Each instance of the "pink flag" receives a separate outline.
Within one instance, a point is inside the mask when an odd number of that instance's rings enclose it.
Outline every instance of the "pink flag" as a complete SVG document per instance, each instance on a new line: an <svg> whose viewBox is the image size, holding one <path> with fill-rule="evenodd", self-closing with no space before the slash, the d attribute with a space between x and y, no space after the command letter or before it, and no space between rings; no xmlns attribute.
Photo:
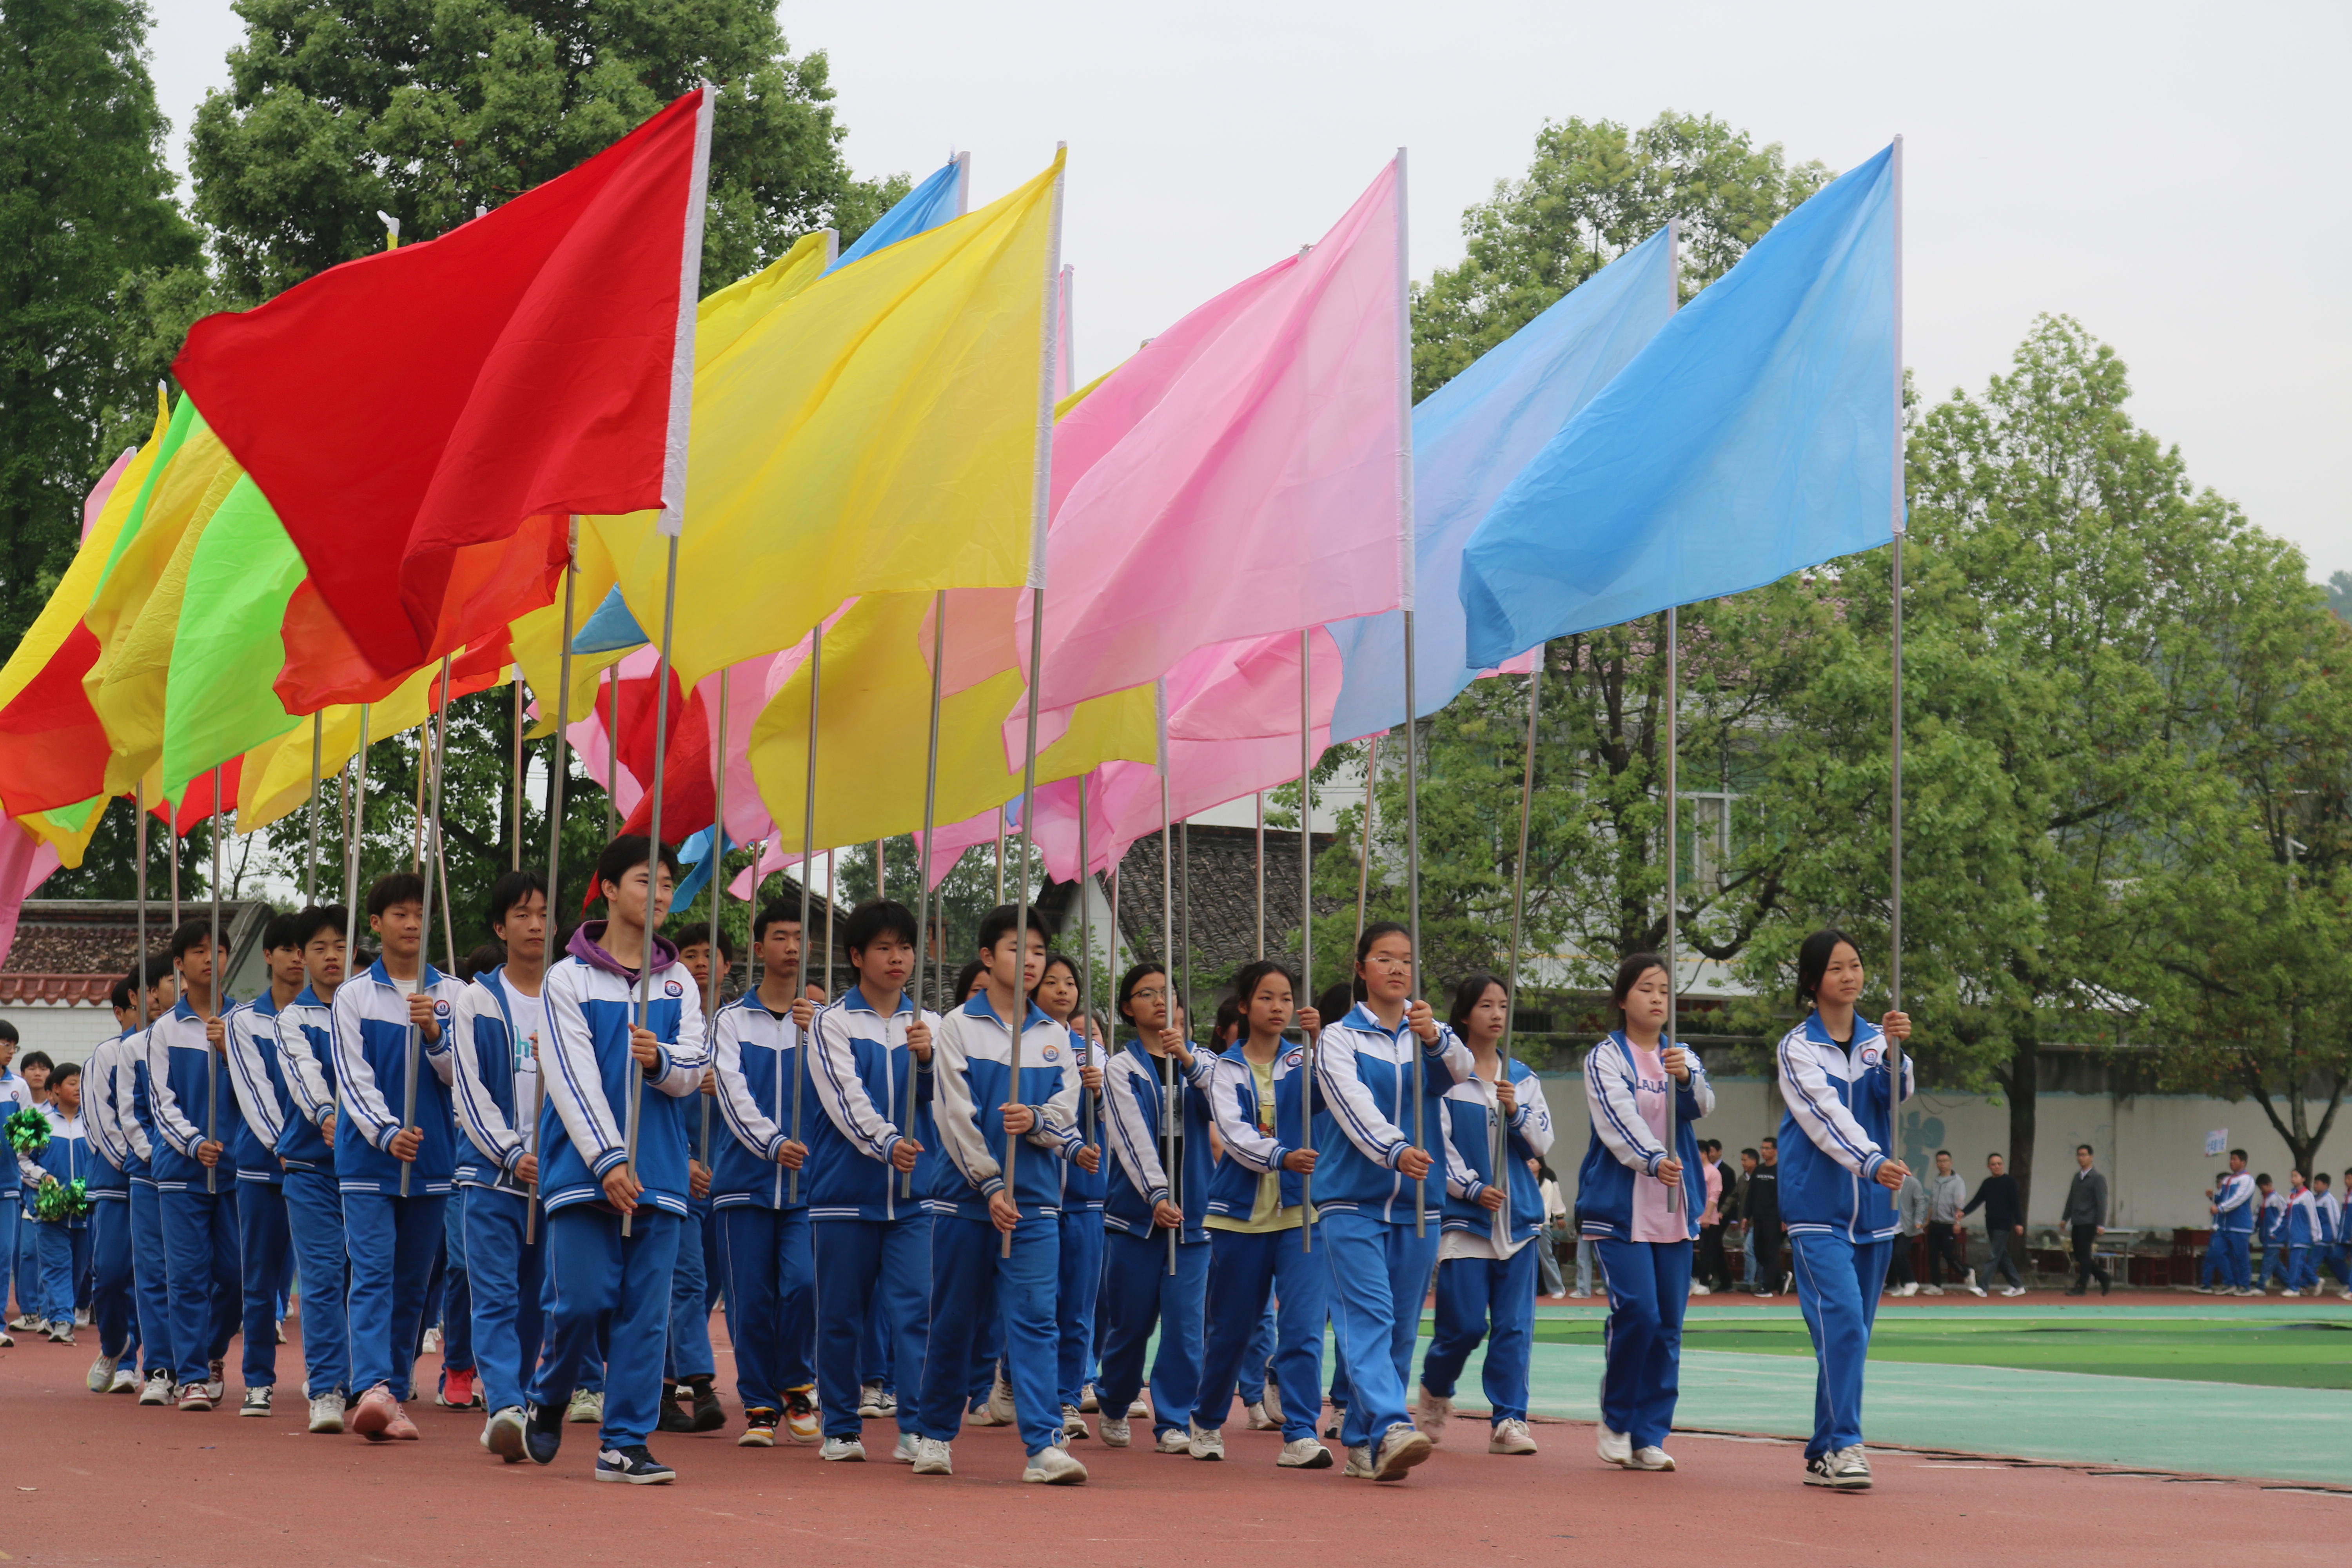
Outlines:
<svg viewBox="0 0 2352 1568"><path fill-rule="evenodd" d="M1047 560L1045 661L1038 700L1049 710L1158 679L1199 648L1387 610L1401 603L1401 542L1410 534L1402 489L1406 407L1400 171L1393 163L1318 245L1222 295L1152 342L1056 426ZM1023 596L1013 643L1026 658L1029 607Z"/></svg>
<svg viewBox="0 0 2352 1568"><path fill-rule="evenodd" d="M125 448L104 473L86 499L80 537L86 540L110 497L124 470L136 454L137 447Z"/></svg>
<svg viewBox="0 0 2352 1568"><path fill-rule="evenodd" d="M22 903L60 863L56 847L35 836L12 818L0 821L0 963L5 963L19 922Z"/></svg>

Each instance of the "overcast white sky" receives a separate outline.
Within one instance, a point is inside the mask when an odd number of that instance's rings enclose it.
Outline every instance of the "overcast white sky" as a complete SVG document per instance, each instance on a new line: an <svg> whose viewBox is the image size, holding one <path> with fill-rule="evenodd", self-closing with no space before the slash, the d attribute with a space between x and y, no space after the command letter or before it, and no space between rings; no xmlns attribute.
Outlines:
<svg viewBox="0 0 2352 1568"><path fill-rule="evenodd" d="M975 198L990 199L1072 145L1065 255L1077 268L1077 366L1089 376L1219 289L1322 234L1400 143L1412 148L1412 261L1418 276L1459 258L1461 210L1526 168L1540 122L1575 115L1643 123L1664 109L1713 112L1801 158L1850 168L1901 132L1906 137L1906 360L1932 396L1999 372L2037 311L2073 313L2131 364L2138 422L2184 450L2192 474L2305 550L2316 577L2352 568L2352 507L2336 468L2352 417L2352 307L2336 274L2352 236L2336 146L2352 40L2352 5L2326 4L2010 3L1924 5L1786 0L1772 5L1688 0L1670 9L1614 5L1191 0L1180 6L909 0L785 0L781 12L791 48L829 54L851 163L861 174L929 171L958 146L974 150ZM156 0L155 71L177 142L240 30L227 0Z"/></svg>

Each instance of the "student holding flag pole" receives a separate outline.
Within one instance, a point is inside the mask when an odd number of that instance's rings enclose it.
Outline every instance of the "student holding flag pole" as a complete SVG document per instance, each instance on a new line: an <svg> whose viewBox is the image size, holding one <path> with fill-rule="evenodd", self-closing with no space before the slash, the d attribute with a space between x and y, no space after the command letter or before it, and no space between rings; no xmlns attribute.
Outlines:
<svg viewBox="0 0 2352 1568"><path fill-rule="evenodd" d="M1031 1001L1068 1031L1082 1073L1079 1146L1060 1152L1060 1247L1056 1293L1059 1343L1056 1372L1065 1438L1091 1436L1079 1408L1087 1381L1103 1271L1107 1178L1102 1167L1103 1150L1093 1139L1097 1103L1104 1085L1103 1049L1086 1009L1078 960L1051 952Z"/></svg>
<svg viewBox="0 0 2352 1568"><path fill-rule="evenodd" d="M331 1053L333 999L343 980L346 963L346 913L341 906L312 906L295 918L293 935L302 950L306 986L276 1019L276 1047L284 1072L289 1108L276 1148L283 1166L287 1220L298 1272L304 1280L341 1282L348 1268L344 1209L335 1169L336 1110L338 1099ZM331 1286L306 1291L301 1306L310 1433L342 1433L352 1379L345 1291Z"/></svg>
<svg viewBox="0 0 2352 1568"><path fill-rule="evenodd" d="M226 1039L221 1007L226 957L204 919L191 918L173 933L169 952L177 971L179 997L175 1005L147 1032L144 1057L149 1112L156 1133L150 1165L160 1201L173 1380L180 1386L179 1408L208 1412L225 1397L219 1366L236 1328L240 1276L234 1167L222 1182L218 1163L227 1153L215 1098L218 1061Z"/></svg>

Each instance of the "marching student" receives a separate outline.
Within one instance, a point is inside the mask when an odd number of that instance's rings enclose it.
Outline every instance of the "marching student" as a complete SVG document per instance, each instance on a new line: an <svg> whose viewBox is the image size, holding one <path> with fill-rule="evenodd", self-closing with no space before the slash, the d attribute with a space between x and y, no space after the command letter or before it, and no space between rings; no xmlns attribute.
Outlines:
<svg viewBox="0 0 2352 1568"><path fill-rule="evenodd" d="M658 1431L688 1433L722 1429L727 1418L714 1386L716 1367L709 1329L717 1265L710 1190L712 1176L712 1109L708 1103L697 1107L689 1163L689 1217L680 1228L677 1258L673 1273ZM699 995L709 999L714 961L731 968L732 952L721 938L714 950L709 921L697 921L675 928L669 936ZM700 1094L714 1100L717 1090L715 1068L706 1066ZM692 1400L690 1410L677 1403L682 1397Z"/></svg>
<svg viewBox="0 0 2352 1568"><path fill-rule="evenodd" d="M1259 961L1244 966L1234 981L1237 1039L1223 1052L1208 1089L1224 1157L1209 1174L1206 1226L1212 1252L1199 1406L1192 1417L1191 1452L1195 1458L1223 1458L1222 1429L1237 1384L1265 1376L1259 1336L1270 1290L1278 1302L1273 1366L1281 1398L1284 1443L1275 1461L1279 1468L1328 1469L1333 1458L1315 1435L1320 1406L1322 1340L1328 1314L1328 1275L1307 1245L1303 1179L1316 1169L1318 1152L1307 1143L1305 1047L1287 1044L1283 1034L1293 1023L1297 979L1278 962ZM1304 1037L1311 1040L1320 1028L1320 1018L1310 1007L1294 1013Z"/></svg>
<svg viewBox="0 0 2352 1568"><path fill-rule="evenodd" d="M147 1054L154 1026L175 1006L179 996L176 967L167 953L152 955L143 968L149 989L143 1003L149 1026L130 1037L130 1115L121 1122L132 1160L125 1173L129 1180L133 1268L133 1298L141 1343L142 1381L138 1401L142 1406L172 1405L176 1401L177 1390L169 1301L163 1207L153 1163L160 1139L153 1119L152 1088Z"/></svg>
<svg viewBox="0 0 2352 1568"><path fill-rule="evenodd" d="M1101 1142L1107 1111L1102 1100L1104 1051L1092 1019L1079 1016L1080 988L1075 959L1051 952L1031 999L1040 1010L1068 1031L1080 1065L1082 1100L1078 1125L1082 1141L1086 1136L1087 1104L1091 1103L1097 1142L1061 1151L1060 1233L1056 1298L1058 1342L1056 1373L1065 1438L1082 1439L1090 1436L1080 1408L1092 1376L1097 1313L1101 1293L1105 1237L1104 1207L1107 1192Z"/></svg>
<svg viewBox="0 0 2352 1568"><path fill-rule="evenodd" d="M179 1003L150 1029L145 1049L150 1111L160 1138L152 1163L163 1212L165 1276L181 1411L208 1412L226 1396L222 1371L228 1341L236 1331L241 1283L235 1167L227 1150L241 1123L232 1086L222 1081L226 1037L218 971L227 957L226 947L215 948L207 921L186 921L172 938L170 954L177 971Z"/></svg>
<svg viewBox="0 0 2352 1568"><path fill-rule="evenodd" d="M1890 1010L1874 1027L1853 1011L1865 980L1857 947L1842 931L1826 928L1805 938L1797 955L1797 994L1812 1010L1777 1047L1778 1082L1787 1108L1781 1122L1780 1207L1793 1255L1796 1292L1818 1360L1815 1429L1805 1449L1807 1484L1847 1489L1867 1489L1873 1481L1862 1443L1861 1413L1868 1342L1896 1227L1892 1197L1910 1172L1887 1152L1897 1097L1885 1058L1885 1036L1906 1042L1912 1030L1906 1015ZM1903 1096L1912 1088L1912 1060L1906 1054Z"/></svg>
<svg viewBox="0 0 2352 1568"><path fill-rule="evenodd" d="M597 859L594 887L608 907L605 921L583 923L544 981L549 1110L541 1115L541 1184L554 1301L544 1353L530 1386L524 1445L530 1458L544 1466L556 1458L567 1405L583 1373L603 1357L605 1383L595 1479L640 1485L668 1483L676 1473L651 1455L646 1442L658 1416L671 1280L690 1191L687 1115L708 1060L700 998L670 944L656 934L678 870L674 850L633 834L614 839ZM599 1326L609 1326L608 1342L599 1351Z"/></svg>
<svg viewBox="0 0 2352 1568"><path fill-rule="evenodd" d="M845 943L856 981L841 998L815 1014L808 1080L824 1114L810 1121L805 1183L813 1238L818 1343L816 1364L827 1460L862 1460L863 1338L877 1299L887 1317L896 1386L919 1388L929 1341L930 1216L908 1190L929 1192L936 1177L929 1118L933 1022L904 992L919 938L915 915L898 902L872 900L855 908L845 923ZM895 1458L914 1462L916 1438L911 1420L901 1419Z"/></svg>
<svg viewBox="0 0 2352 1568"><path fill-rule="evenodd" d="M2315 1197L2300 1171L2291 1171L2279 1227L2279 1245L2284 1296L2300 1297L2307 1288L2317 1295L2316 1267L2313 1257L2321 1235Z"/></svg>
<svg viewBox="0 0 2352 1568"><path fill-rule="evenodd" d="M238 1177L236 1200L242 1258L243 1333L241 1417L269 1416L277 1372L277 1297L291 1264L290 1236L282 1184L286 1172L275 1149L283 1133L287 1092L278 1046L278 1019L306 985L306 969L295 916L275 913L265 925L261 944L270 987L253 1001L233 1008L226 1016L227 1066L241 1116L231 1149Z"/></svg>
<svg viewBox="0 0 2352 1568"><path fill-rule="evenodd" d="M1677 1394L1682 1328L1692 1263L1693 1217L1705 1206L1694 1122L1713 1110L1713 1090L1694 1053L1664 1037L1672 1007L1671 978L1658 954L1632 954L1620 965L1611 994L1623 1024L1589 1053L1582 1070L1591 1130L1580 1173L1576 1212L1580 1232L1592 1237L1603 1260L1610 1309L1598 1448L1603 1461L1638 1470L1673 1470L1675 1462L1664 1450ZM1885 1271L1884 1255L1865 1293L1874 1303ZM1675 1121L1675 1143L1665 1142L1669 1117Z"/></svg>
<svg viewBox="0 0 2352 1568"><path fill-rule="evenodd" d="M331 1048L341 1106L334 1147L349 1259L348 1325L353 1387L360 1391L350 1415L350 1428L373 1441L415 1440L420 1434L404 1410L455 1173L457 1135L449 1086L454 1074L451 1024L460 987L424 959L423 879L397 871L377 879L367 899L369 927L380 942L380 956L367 971L337 988L331 1012ZM416 1090L413 1118L403 1115L411 1065ZM408 1167L407 1195L403 1196L403 1166Z"/></svg>
<svg viewBox="0 0 2352 1568"><path fill-rule="evenodd" d="M96 1163L81 1114L79 1064L68 1062L57 1067L48 1077L44 1098L36 1108L48 1123L49 1136L37 1160L19 1152L16 1156L39 1270L37 1296L26 1304L29 1314L43 1322L47 1339L54 1343L75 1345L76 1283L87 1273L89 1258L89 1217L69 1210L54 1218L42 1218L37 1210L47 1190L82 1181L86 1194Z"/></svg>
<svg viewBox="0 0 2352 1568"><path fill-rule="evenodd" d="M2242 1296L2252 1294L2250 1247L2254 1223L2262 1210L2254 1178L2247 1173L2248 1154L2243 1149L2232 1149L2228 1155L2229 1173L2208 1209L2213 1218L2209 1252L2219 1259L2219 1292Z"/></svg>
<svg viewBox="0 0 2352 1568"><path fill-rule="evenodd" d="M303 1287L300 1310L310 1433L330 1435L343 1432L352 1373L347 1303L349 1268L344 1211L335 1159L337 1091L332 1054L332 1005L346 969L347 910L337 905L309 907L293 918L292 936L302 952L305 984L276 1018L275 1042L280 1117L275 1150L284 1173L282 1184L289 1244Z"/></svg>
<svg viewBox="0 0 2352 1568"><path fill-rule="evenodd" d="M119 1031L92 1051L82 1074L83 1113L94 1153L89 1190L93 1202L89 1226L93 1277L90 1317L99 1337L99 1352L85 1380L92 1393L133 1392L137 1380L130 1363L139 1345L135 1316L128 1174L134 1156L122 1124L130 1118L130 1063L138 1020L136 996L141 976L133 973L116 982L110 996Z"/></svg>
<svg viewBox="0 0 2352 1568"><path fill-rule="evenodd" d="M23 1203L19 1165L9 1151L0 1151L0 1347L15 1345L10 1331L15 1325L31 1329L33 1298L37 1288L29 1279L17 1284L19 1318L12 1321L6 1315L11 1280L16 1278ZM37 1098L22 1074L11 1067L21 1040L14 1023L0 1018L0 1121L22 1110L37 1109Z"/></svg>
<svg viewBox="0 0 2352 1568"><path fill-rule="evenodd" d="M2286 1194L2276 1189L2270 1175L2264 1172L2254 1178L2260 1205L2258 1222L2259 1236L2263 1250L2263 1264L2252 1295L2267 1294L2272 1278L2284 1279L2284 1254L2283 1237L2287 1202Z"/></svg>
<svg viewBox="0 0 2352 1568"><path fill-rule="evenodd" d="M1108 1174L1105 1211L1104 1340L1097 1384L1101 1439L1111 1447L1129 1446L1129 1417L1108 1413L1129 1409L1143 1383L1145 1350L1156 1329L1159 1338L1149 1380L1156 1452L1223 1458L1221 1433L1194 1426L1195 1406L1204 1388L1201 1363L1211 1248L1206 1223L1213 1198L1210 1141L1210 1091L1219 1074L1215 1057L1191 1048L1181 1030L1169 1026L1171 980L1162 965L1144 962L1130 968L1118 986L1118 1011L1136 1029L1136 1037L1108 1059L1104 1097L1115 1159ZM1248 1307L1248 1330L1255 1331L1263 1295ZM1229 1395L1234 1379L1228 1375L1220 1393Z"/></svg>
<svg viewBox="0 0 2352 1568"><path fill-rule="evenodd" d="M2347 1272L2344 1206L2337 1194L2332 1190L2329 1173L2321 1171L2314 1175L2319 1238L2314 1252L2314 1293L2325 1294L2326 1283L2316 1276L2322 1268L2334 1276L2348 1299L2352 1299L2352 1272Z"/></svg>
<svg viewBox="0 0 2352 1568"><path fill-rule="evenodd" d="M780 897L764 907L753 923L754 950L763 969L760 985L719 1010L710 1032L719 1107L730 1136L715 1150L711 1191L719 1223L724 1307L737 1364L737 1389L747 1416L738 1447L773 1447L780 1422L793 1442L812 1442L821 1435L814 1387L814 1267L809 1226L808 1140L793 1137L794 1079L799 1078L802 1101L810 1095L803 1047L815 1008L800 993L801 930L797 900ZM802 1131L812 1134L824 1111L812 1101L801 1106Z"/></svg>
<svg viewBox="0 0 2352 1568"><path fill-rule="evenodd" d="M915 1475L951 1475L951 1443L960 1431L980 1327L1001 1319L1006 1368L1027 1463L1022 1479L1032 1484L1083 1483L1087 1468L1064 1450L1057 1394L1055 1296L1058 1277L1060 1173L1054 1153L1081 1142L1076 1121L1081 1073L1067 1031L1026 999L1045 971L1045 937L1034 910L1027 911L1025 951L1016 938L1022 912L1008 904L990 910L980 922L977 947L985 965L985 989L942 1019L933 1045L933 1127L947 1160L934 1168L930 1340L920 1387ZM1013 1139L1029 1145L1013 1155Z"/></svg>
<svg viewBox="0 0 2352 1568"><path fill-rule="evenodd" d="M469 1276L473 1354L488 1414L480 1440L484 1448L510 1465L525 1459L525 1381L539 1361L543 1337L544 1233L525 1240L528 1216L537 1199L539 1114L545 1100L539 1077L540 1047L546 1027L542 986L546 969L547 903L543 882L535 872L517 870L502 875L491 888L485 923L504 946L505 961L476 974L464 989L455 1013L457 1100L467 1140L457 1163L456 1180L464 1194L464 1253Z"/></svg>
<svg viewBox="0 0 2352 1568"><path fill-rule="evenodd" d="M1342 1431L1349 1477L1396 1480L1428 1457L1433 1445L1409 1419L1406 1389L1421 1305L1442 1241L1444 1189L1433 1154L1406 1130L1414 1121L1415 1083L1432 1103L1474 1070L1469 1051L1423 1000L1411 997L1415 961L1408 931L1393 921L1368 925L1356 946L1355 974L1360 998L1344 1018L1325 1027L1318 1047L1316 1147L1328 1151L1316 1184L1318 1220L1316 1246L1325 1258L1338 1353L1349 1377L1350 1400ZM1416 1187L1428 1216L1425 1235L1416 1234ZM1437 1118L1433 1102L1423 1113L1432 1131Z"/></svg>
<svg viewBox="0 0 2352 1568"><path fill-rule="evenodd" d="M1417 1426L1437 1443L1451 1415L1453 1392L1468 1356L1492 1327L1481 1376L1490 1408L1488 1453L1518 1456L1538 1451L1528 1427L1528 1373L1539 1254L1544 1247L1545 1201L1538 1171L1554 1136L1548 1104L1534 1071L1515 1058L1507 1076L1498 1047L1508 1019L1509 994L1502 980L1475 973L1456 988L1448 1025L1470 1049L1475 1071L1437 1102L1448 1163L1448 1192L1437 1272L1435 1334L1423 1362ZM1496 1119L1507 1129L1507 1147L1498 1173L1496 1168ZM1687 1276L1691 1252L1685 1247L1681 1267ZM1671 1310L1679 1321L1680 1297Z"/></svg>

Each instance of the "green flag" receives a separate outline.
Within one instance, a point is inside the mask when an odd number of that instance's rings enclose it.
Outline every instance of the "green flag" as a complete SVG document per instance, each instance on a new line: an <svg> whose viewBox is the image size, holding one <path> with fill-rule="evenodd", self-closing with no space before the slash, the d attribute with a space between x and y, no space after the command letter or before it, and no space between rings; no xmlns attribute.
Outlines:
<svg viewBox="0 0 2352 1568"><path fill-rule="evenodd" d="M287 658L281 628L289 601L306 573L301 559L266 498L249 477L242 477L215 513L194 550L168 672L162 767L165 791L175 795L190 779L294 729L301 721L285 711L273 685Z"/></svg>

